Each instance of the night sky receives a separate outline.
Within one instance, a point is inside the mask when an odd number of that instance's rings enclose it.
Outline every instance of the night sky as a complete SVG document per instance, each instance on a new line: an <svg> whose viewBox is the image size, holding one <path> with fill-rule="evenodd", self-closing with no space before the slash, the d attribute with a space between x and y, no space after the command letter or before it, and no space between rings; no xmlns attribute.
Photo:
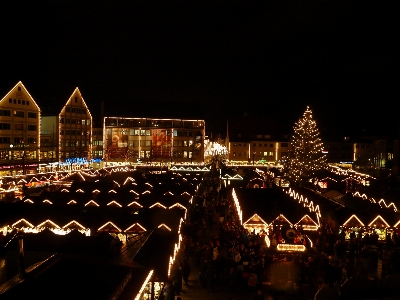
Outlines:
<svg viewBox="0 0 400 300"><path fill-rule="evenodd" d="M1 22L2 48L2 79L0 83L0 93L3 97L20 79L46 115L60 110L77 86L95 117L100 118L100 102L104 101L106 114L121 114L146 118L146 105L154 110L152 116L169 114L173 117L197 116L205 119L208 130L225 135L226 118L247 113L251 116L271 116L290 126L301 117L307 105L311 108L319 126L345 131L356 128L374 129L395 128L399 111L399 21L399 5L389 2L268 2L177 2L95 1L16 2L3 11Z"/></svg>

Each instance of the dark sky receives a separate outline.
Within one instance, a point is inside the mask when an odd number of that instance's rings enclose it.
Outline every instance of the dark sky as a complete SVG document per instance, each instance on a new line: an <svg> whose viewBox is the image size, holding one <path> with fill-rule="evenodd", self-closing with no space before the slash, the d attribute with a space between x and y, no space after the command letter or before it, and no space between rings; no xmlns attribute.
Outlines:
<svg viewBox="0 0 400 300"><path fill-rule="evenodd" d="M145 102L157 112L157 102L163 102L173 111L182 106L186 117L196 113L204 116L210 129L224 131L227 117L239 115L246 111L251 115L272 116L291 125L301 117L307 105L313 110L315 119L321 127L346 129L357 127L378 128L393 127L399 114L399 29L399 7L393 2L294 2L227 2L78 1L36 2L17 2L4 12L1 20L3 78L0 83L0 94L4 95L21 79L44 113L60 109L77 86L95 116L100 115L100 100L105 102L106 113L144 116L141 108Z"/></svg>

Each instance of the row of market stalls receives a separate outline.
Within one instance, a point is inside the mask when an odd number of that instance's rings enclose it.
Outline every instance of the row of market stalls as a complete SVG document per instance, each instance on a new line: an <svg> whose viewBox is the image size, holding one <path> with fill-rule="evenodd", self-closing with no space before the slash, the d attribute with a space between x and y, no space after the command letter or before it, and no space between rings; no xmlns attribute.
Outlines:
<svg viewBox="0 0 400 300"><path fill-rule="evenodd" d="M82 172L69 175L65 180L71 185L60 187L49 182L39 195L27 195L20 201L9 203L0 201L0 220L2 231L6 235L18 231L25 234L25 252L28 256L35 244L36 250L45 251L46 246L52 245L55 252L71 250L72 244L87 243L98 245L93 239L100 236L109 236L120 245L119 251L111 256L115 259L106 262L131 268L118 288L118 299L158 299L164 283L168 278L180 247L182 239L180 231L187 214L187 208L203 176L196 170L183 170L165 172L139 172L135 170L112 172L100 172L93 176L84 176ZM80 249L94 249L88 246ZM141 280L140 286L136 280Z"/></svg>
<svg viewBox="0 0 400 300"><path fill-rule="evenodd" d="M279 251L305 251L307 245L313 244L309 238L309 233L318 229L320 214L318 207L314 207L313 203L300 203L296 201L287 193L281 188L258 188L236 189L232 189L232 196L238 213L238 217L242 225L250 231L265 235L266 242L268 246L275 243Z"/></svg>
<svg viewBox="0 0 400 300"><path fill-rule="evenodd" d="M302 241L311 236L311 232L317 230L329 219L331 225L336 233L344 233L347 240L354 236L362 238L373 234L377 235L379 240L385 241L388 235L393 238L393 234L400 234L400 216L394 203L387 203L382 199L378 201L356 192L343 194L331 191L325 195L305 188L258 188L232 189L232 197L235 203L239 219L244 227L251 231L265 233L267 245L271 245L271 238L277 235L281 235L278 241L278 250L289 251L305 251L305 246L296 246L299 242L298 235Z"/></svg>
<svg viewBox="0 0 400 300"><path fill-rule="evenodd" d="M326 219L328 217L335 223L335 227L338 232L344 231L346 239L350 239L350 234L354 233L356 236L363 237L368 234L377 234L382 241L386 240L387 233L391 238L394 233L398 233L400 225L400 214L397 210L396 204L382 199L377 200L364 194L357 192L349 193L343 193L333 190L329 190L319 193L303 188L296 188L296 192L306 198L311 199L318 204Z"/></svg>

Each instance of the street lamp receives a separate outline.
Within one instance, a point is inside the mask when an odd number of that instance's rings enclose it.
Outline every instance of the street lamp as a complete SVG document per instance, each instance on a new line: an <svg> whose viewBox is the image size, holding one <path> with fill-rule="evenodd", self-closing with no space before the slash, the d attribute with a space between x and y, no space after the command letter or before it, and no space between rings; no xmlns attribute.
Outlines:
<svg viewBox="0 0 400 300"><path fill-rule="evenodd" d="M14 159L13 150L14 145L12 144L9 145L10 149L10 156L9 156L11 161L13 162ZM11 169L11 167L10 165L11 175L13 175L13 171L15 171Z"/></svg>

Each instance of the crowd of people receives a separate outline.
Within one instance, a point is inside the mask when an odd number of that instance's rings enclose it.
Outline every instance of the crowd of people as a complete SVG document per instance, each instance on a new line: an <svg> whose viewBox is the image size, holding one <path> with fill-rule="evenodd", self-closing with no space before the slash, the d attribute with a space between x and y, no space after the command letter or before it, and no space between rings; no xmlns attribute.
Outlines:
<svg viewBox="0 0 400 300"><path fill-rule="evenodd" d="M393 243L379 244L373 235L366 235L362 238L352 236L350 240L345 240L344 234L340 233L327 221L318 230L308 234L312 245L308 244L306 252L286 253L277 251L274 243L267 247L264 232L250 232L242 226L238 220L234 204L228 189L223 186L216 188L203 186L189 210L187 220L182 228L183 246L181 257L173 267L170 280L165 289L165 300L181 294L182 284L191 285L188 280L191 270L196 269L199 275L198 279L203 287L211 293L222 288L233 293L241 291L258 300L268 296L274 299L326 299L328 293L332 299L354 299L356 288L348 283L355 278L367 284L357 296L367 295L373 299L381 290L378 286L379 280L387 275L400 271L400 259L395 255L396 251ZM273 231L268 238L279 243L279 237L283 232ZM299 232L296 236L305 237L304 232ZM306 244L304 239L299 239L297 243Z"/></svg>

